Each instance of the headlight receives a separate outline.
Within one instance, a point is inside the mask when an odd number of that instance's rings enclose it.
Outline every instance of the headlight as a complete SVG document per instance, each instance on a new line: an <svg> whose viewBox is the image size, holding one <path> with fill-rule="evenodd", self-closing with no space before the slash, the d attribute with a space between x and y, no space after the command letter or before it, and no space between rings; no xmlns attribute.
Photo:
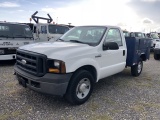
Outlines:
<svg viewBox="0 0 160 120"><path fill-rule="evenodd" d="M2 48L0 51L0 55L5 54L4 50Z"/></svg>
<svg viewBox="0 0 160 120"><path fill-rule="evenodd" d="M58 68L60 67L60 61L54 61L54 66Z"/></svg>
<svg viewBox="0 0 160 120"><path fill-rule="evenodd" d="M48 68L48 72L51 73L66 73L66 69L65 64L63 61L57 60L48 60L47 62Z"/></svg>

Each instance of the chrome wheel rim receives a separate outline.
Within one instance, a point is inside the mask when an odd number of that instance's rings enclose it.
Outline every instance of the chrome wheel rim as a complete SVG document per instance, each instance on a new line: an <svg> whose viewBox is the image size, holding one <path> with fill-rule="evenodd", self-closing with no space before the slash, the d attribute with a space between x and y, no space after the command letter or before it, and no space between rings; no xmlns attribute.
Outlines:
<svg viewBox="0 0 160 120"><path fill-rule="evenodd" d="M79 99L83 99L84 98L89 94L91 86L90 80L88 78L84 78L81 80L80 81L77 86L76 90L76 94Z"/></svg>
<svg viewBox="0 0 160 120"><path fill-rule="evenodd" d="M138 73L140 73L142 69L142 63L140 61L138 64Z"/></svg>

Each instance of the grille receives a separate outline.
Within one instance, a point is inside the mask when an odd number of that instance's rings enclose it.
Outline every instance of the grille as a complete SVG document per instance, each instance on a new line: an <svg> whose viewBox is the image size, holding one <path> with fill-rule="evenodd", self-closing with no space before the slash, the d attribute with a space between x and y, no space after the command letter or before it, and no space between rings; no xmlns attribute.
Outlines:
<svg viewBox="0 0 160 120"><path fill-rule="evenodd" d="M17 50L16 59L16 64L18 68L22 69L22 70L27 72L31 74L39 77L44 75L46 72L46 61L47 57L44 55L32 52L21 50Z"/></svg>

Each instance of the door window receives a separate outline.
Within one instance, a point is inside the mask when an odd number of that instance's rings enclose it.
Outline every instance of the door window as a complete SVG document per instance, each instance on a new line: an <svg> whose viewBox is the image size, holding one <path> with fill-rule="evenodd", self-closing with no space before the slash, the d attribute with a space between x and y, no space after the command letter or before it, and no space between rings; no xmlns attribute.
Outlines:
<svg viewBox="0 0 160 120"><path fill-rule="evenodd" d="M47 34L47 27L45 26L41 26L41 33L43 34Z"/></svg>
<svg viewBox="0 0 160 120"><path fill-rule="evenodd" d="M122 43L122 38L119 30L115 28L111 28L111 30L110 28L105 39L105 42L115 42L120 46L124 45Z"/></svg>

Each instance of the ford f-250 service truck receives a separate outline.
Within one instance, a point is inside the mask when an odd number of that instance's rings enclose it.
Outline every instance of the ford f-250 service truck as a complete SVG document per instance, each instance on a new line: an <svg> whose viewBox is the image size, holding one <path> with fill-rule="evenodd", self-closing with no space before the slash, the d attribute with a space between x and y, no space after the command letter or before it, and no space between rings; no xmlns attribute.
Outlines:
<svg viewBox="0 0 160 120"><path fill-rule="evenodd" d="M21 46L31 43L35 42L34 41L32 33L29 26L24 24L14 23L4 22L0 22L0 60L11 60L16 58L16 49Z"/></svg>
<svg viewBox="0 0 160 120"><path fill-rule="evenodd" d="M149 59L150 44L148 40L144 39L138 39L134 37L128 37L127 36L125 40L123 33L119 27L109 26L78 26L80 27L75 27L66 33L59 39L55 42L49 42L37 43L20 47L17 51L17 60L16 64L14 68L16 75L20 84L33 90L44 93L63 96L70 102L74 104L81 104L85 102L90 96L92 92L93 88L93 84L97 82L101 79L123 71L126 66L131 66L131 72L133 76L140 76L143 66L143 61Z"/></svg>

